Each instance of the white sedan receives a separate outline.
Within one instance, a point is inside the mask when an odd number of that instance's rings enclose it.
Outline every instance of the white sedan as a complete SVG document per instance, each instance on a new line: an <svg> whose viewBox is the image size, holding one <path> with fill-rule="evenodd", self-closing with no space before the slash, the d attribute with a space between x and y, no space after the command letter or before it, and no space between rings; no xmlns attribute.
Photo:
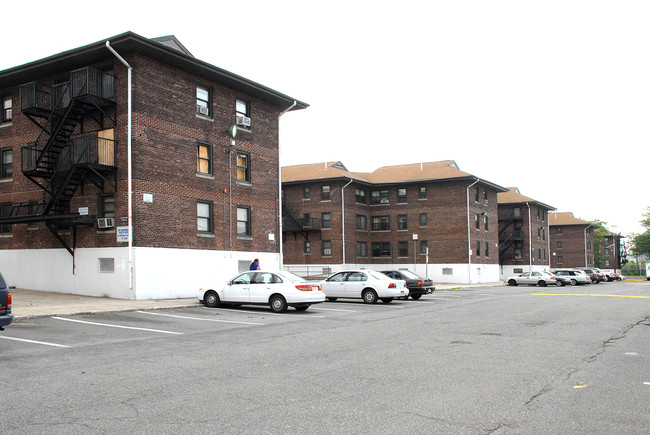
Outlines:
<svg viewBox="0 0 650 435"><path fill-rule="evenodd" d="M389 303L395 298L401 298L409 296L409 291L404 280L395 280L381 273L370 270L349 270L336 273L332 275L320 283L326 296L329 301L334 301L339 298L353 298L362 299L366 303L376 303L379 299L385 303Z"/></svg>
<svg viewBox="0 0 650 435"><path fill-rule="evenodd" d="M280 313L286 311L289 305L299 311L305 311L312 304L325 302L325 295L319 283L307 281L303 278L290 272L280 271L261 271L257 270L242 273L226 283L223 287L219 288L200 289L197 294L199 301L210 307L217 307L221 305L240 305L244 304L259 305L269 305L272 311Z"/></svg>
<svg viewBox="0 0 650 435"><path fill-rule="evenodd" d="M516 286L520 284L535 285L542 287L549 285L554 285L561 286L562 282L558 281L554 275L548 272L527 272L522 274L514 276L508 277L506 281L509 286Z"/></svg>

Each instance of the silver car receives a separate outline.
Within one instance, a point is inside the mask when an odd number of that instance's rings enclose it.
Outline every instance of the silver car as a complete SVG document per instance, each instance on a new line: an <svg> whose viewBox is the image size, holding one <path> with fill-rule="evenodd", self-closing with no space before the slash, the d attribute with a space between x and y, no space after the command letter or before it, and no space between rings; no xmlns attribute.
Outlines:
<svg viewBox="0 0 650 435"><path fill-rule="evenodd" d="M556 276L561 276L567 278L571 280L571 285L591 284L591 278L587 276L585 272L581 270L573 269L559 269L554 272Z"/></svg>
<svg viewBox="0 0 650 435"><path fill-rule="evenodd" d="M554 275L548 272L526 272L519 275L508 277L506 281L508 285L513 286L521 284L533 285L537 285L541 287L545 287L547 285L554 285L561 286L562 284L561 282L557 281Z"/></svg>

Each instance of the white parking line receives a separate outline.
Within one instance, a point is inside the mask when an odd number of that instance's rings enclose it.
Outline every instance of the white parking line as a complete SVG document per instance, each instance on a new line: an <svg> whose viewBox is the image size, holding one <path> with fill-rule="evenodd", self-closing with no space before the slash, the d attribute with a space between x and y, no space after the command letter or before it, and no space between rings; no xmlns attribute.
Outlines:
<svg viewBox="0 0 650 435"><path fill-rule="evenodd" d="M266 316L266 315L273 316L290 316L297 319L320 318L325 318L324 316L320 316L310 315L308 317L304 317L301 315L296 315L292 313L276 313L265 311L250 311L242 310L235 308L227 308L221 307L215 308L203 307L206 309L212 310L216 309L235 312L242 313L258 314Z"/></svg>
<svg viewBox="0 0 650 435"><path fill-rule="evenodd" d="M355 313L359 311L351 310L338 309L324 308L311 308L312 310L327 311L344 312L348 312Z"/></svg>
<svg viewBox="0 0 650 435"><path fill-rule="evenodd" d="M100 326L118 328L125 329L138 330L150 332L154 332L168 334L178 335L182 335L184 333L169 331L161 330L145 328L133 327L118 325L101 323L85 321L80 320L63 318L59 317L51 317L54 319L85 324Z"/></svg>
<svg viewBox="0 0 650 435"><path fill-rule="evenodd" d="M262 323L249 322L237 321L224 320L216 319L209 319L193 317L176 315L167 314L150 312L140 311L136 311L139 313L158 316L162 316L175 318L184 319L203 321L207 321L225 323L229 323L251 325L265 325Z"/></svg>
<svg viewBox="0 0 650 435"><path fill-rule="evenodd" d="M55 347L66 348L70 348L71 346L64 345L39 341L24 339L9 337L4 336L0 336L1 339L4 339L18 341L35 344L37 344Z"/></svg>

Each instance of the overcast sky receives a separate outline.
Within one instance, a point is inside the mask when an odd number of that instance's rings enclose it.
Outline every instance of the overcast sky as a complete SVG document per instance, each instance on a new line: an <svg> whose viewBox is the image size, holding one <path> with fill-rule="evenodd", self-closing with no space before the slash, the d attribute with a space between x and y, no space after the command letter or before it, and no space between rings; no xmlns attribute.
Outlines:
<svg viewBox="0 0 650 435"><path fill-rule="evenodd" d="M286 114L281 121L282 165L290 165L341 160L351 172L368 172L382 166L453 159L465 171L505 187L518 186L522 194L586 220L600 219L622 234L642 231L639 222L650 203L649 183L650 141L650 3L646 1L551 0L539 1L438 0L420 1L257 1L140 2L116 0L106 3L82 1L33 1L3 3L0 71L129 31L149 38L174 34L197 58L260 83L312 105L308 109Z"/></svg>

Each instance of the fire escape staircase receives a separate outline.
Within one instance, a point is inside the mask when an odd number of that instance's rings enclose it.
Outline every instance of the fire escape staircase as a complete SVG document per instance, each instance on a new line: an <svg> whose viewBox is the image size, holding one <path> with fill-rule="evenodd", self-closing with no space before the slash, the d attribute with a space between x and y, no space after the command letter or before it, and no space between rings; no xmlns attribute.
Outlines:
<svg viewBox="0 0 650 435"><path fill-rule="evenodd" d="M106 120L110 121L110 126L114 128L116 118L113 83L113 75L89 68L83 68L71 72L70 82L52 86L50 92L32 82L21 87L21 112L42 129L35 142L21 149L21 167L23 175L43 190L42 201L26 201L13 204L10 216L0 219L0 223L29 223L43 221L60 243L73 255L76 248L76 229L78 225L94 226L94 216L70 213L70 203L77 191L89 181L103 193L106 182L111 182L113 189L117 190L116 143L111 139L99 137L97 131L84 135L84 120L89 119L102 129L106 128ZM73 247L69 246L59 233L62 228L73 227ZM112 116L106 111L113 108ZM111 174L112 180L107 179Z"/></svg>
<svg viewBox="0 0 650 435"><path fill-rule="evenodd" d="M288 234L292 234L296 240L298 234L302 235L308 241L310 233L317 233L320 240L321 236L321 230L322 228L321 219L299 217L298 213L283 199L282 202L283 228L283 233Z"/></svg>
<svg viewBox="0 0 650 435"><path fill-rule="evenodd" d="M506 252L518 241L523 241L523 231L521 230L521 226L517 226L517 222L521 221L521 216L516 217L514 213L499 221L499 255L501 264L506 258ZM507 257L509 258L515 255L514 254Z"/></svg>

